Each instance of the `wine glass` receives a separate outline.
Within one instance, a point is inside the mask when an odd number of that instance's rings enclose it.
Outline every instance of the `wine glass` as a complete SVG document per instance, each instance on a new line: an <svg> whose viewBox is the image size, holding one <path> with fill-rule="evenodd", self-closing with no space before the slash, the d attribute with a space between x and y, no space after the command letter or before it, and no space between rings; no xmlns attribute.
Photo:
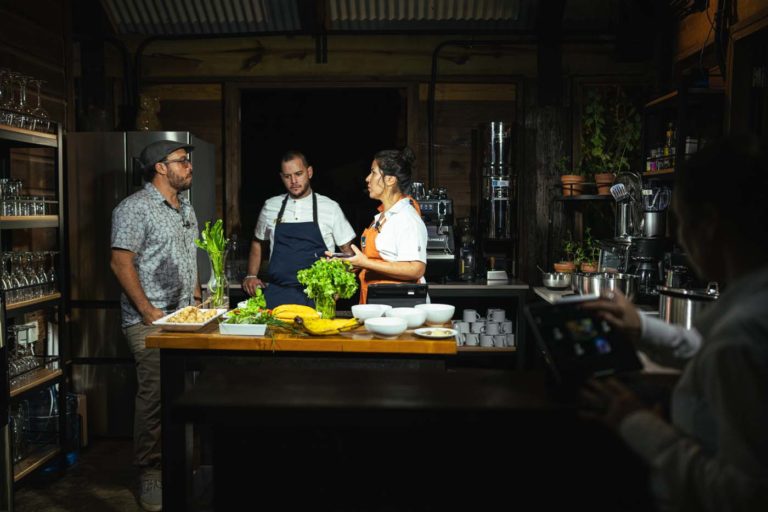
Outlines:
<svg viewBox="0 0 768 512"><path fill-rule="evenodd" d="M46 132L50 132L50 125L49 114L42 106L41 91L41 87L44 81L40 79L33 79L29 82L36 87L36 106L32 109L31 114L36 117L33 121L33 129Z"/></svg>
<svg viewBox="0 0 768 512"><path fill-rule="evenodd" d="M55 261L55 255L58 254L58 251L47 251L51 258L51 262L49 267L47 271L48 277L49 289L49 293L55 293L57 288L56 285L57 278L56 274Z"/></svg>
<svg viewBox="0 0 768 512"><path fill-rule="evenodd" d="M14 126L21 128L27 129L31 128L31 118L30 116L31 110L28 105L27 98L27 85L30 77L22 74L15 74L16 81L19 87L16 108L18 114L14 119Z"/></svg>

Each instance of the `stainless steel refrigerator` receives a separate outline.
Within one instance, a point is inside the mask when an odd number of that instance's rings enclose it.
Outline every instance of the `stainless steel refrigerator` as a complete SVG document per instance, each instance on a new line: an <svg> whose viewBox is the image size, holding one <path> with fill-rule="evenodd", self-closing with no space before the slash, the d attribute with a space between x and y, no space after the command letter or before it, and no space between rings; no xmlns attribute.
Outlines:
<svg viewBox="0 0 768 512"><path fill-rule="evenodd" d="M191 156L194 168L192 188L188 191L200 226L215 216L215 147L187 132L156 131L142 132L89 132L71 133L66 137L68 204L68 242L70 258L70 326L72 354L72 392L87 394L89 431L98 436L132 436L135 387L136 383L133 359L122 333L119 300L121 289L110 268L110 239L112 211L123 199L143 186L138 158L145 145L158 140L174 140L196 146ZM198 268L200 283L206 282L211 270L203 250L198 252Z"/></svg>

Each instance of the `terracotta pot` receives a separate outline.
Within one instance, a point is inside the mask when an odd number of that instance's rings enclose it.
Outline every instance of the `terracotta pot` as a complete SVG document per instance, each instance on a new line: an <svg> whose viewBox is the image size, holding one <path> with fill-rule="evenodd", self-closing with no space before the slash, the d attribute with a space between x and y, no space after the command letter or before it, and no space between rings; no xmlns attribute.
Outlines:
<svg viewBox="0 0 768 512"><path fill-rule="evenodd" d="M583 190L584 177L576 175L564 175L560 177L563 187L563 196L580 195Z"/></svg>
<svg viewBox="0 0 768 512"><path fill-rule="evenodd" d="M567 262L562 262L554 263L554 268L556 272L571 273L575 272L576 267L574 262L569 261Z"/></svg>
<svg viewBox="0 0 768 512"><path fill-rule="evenodd" d="M581 263L580 268L581 272L589 273L593 273L597 272L597 262L585 262Z"/></svg>
<svg viewBox="0 0 768 512"><path fill-rule="evenodd" d="M615 179L615 175L611 173L599 173L594 175L595 181L598 191L598 195L610 195L610 188L613 183Z"/></svg>

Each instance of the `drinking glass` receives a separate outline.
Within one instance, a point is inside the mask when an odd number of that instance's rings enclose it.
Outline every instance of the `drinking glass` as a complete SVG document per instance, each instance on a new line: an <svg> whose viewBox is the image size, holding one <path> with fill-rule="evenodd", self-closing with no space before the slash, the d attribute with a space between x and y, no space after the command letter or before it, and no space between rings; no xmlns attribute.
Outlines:
<svg viewBox="0 0 768 512"><path fill-rule="evenodd" d="M29 129L31 128L31 118L30 116L31 110L28 105L27 98L27 85L30 77L18 73L14 74L18 88L18 95L15 106L17 114L14 118L13 125L20 128Z"/></svg>
<svg viewBox="0 0 768 512"><path fill-rule="evenodd" d="M9 125L12 123L12 117L11 106L13 101L12 86L10 79L11 71L7 68L0 68L0 124Z"/></svg>

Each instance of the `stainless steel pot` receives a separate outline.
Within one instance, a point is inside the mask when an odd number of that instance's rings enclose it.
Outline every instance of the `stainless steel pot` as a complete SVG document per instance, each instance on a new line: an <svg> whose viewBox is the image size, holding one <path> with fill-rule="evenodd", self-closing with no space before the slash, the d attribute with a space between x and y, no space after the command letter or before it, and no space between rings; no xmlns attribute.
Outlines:
<svg viewBox="0 0 768 512"><path fill-rule="evenodd" d="M571 286L572 280L572 273L552 272L544 272L542 278L544 286L550 289L562 290Z"/></svg>
<svg viewBox="0 0 768 512"><path fill-rule="evenodd" d="M633 300L637 290L638 282L637 275L618 273L577 273L574 277L574 285L571 287L578 293L588 295L598 294L602 295L612 291L621 291L629 300Z"/></svg>
<svg viewBox="0 0 768 512"><path fill-rule="evenodd" d="M719 292L716 283L712 283L705 289L697 289L674 288L663 286L659 286L659 315L661 319L671 323L681 325L689 329L692 327L694 321L699 314L719 298Z"/></svg>

